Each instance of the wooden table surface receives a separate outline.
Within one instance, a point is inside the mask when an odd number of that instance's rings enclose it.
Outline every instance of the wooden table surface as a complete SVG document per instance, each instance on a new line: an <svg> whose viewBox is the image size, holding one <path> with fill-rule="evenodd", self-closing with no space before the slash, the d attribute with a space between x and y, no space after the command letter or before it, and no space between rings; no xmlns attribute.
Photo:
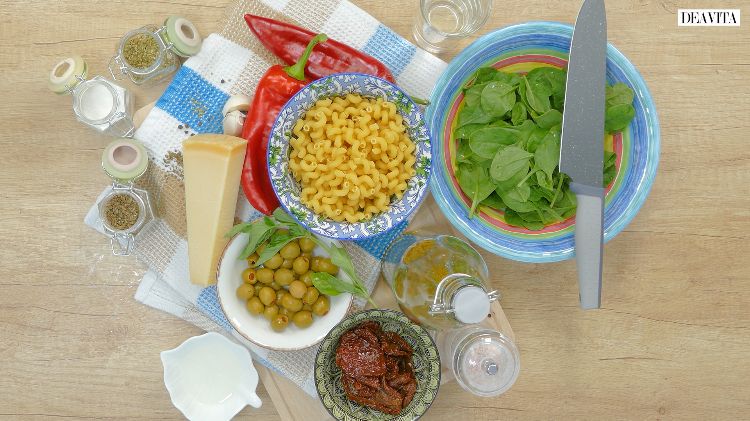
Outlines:
<svg viewBox="0 0 750 421"><path fill-rule="evenodd" d="M522 356L522 374L513 389L498 399L480 399L463 392L455 383L444 386L425 420L480 419L733 419L750 417L750 281L746 264L750 224L750 154L746 139L750 126L750 33L747 22L740 28L676 28L676 8L707 7L706 2L687 0L625 0L608 2L609 38L640 69L655 99L662 127L661 165L651 195L635 221L605 247L603 309L587 312L578 310L575 265L572 261L541 265L522 264L486 254L495 287L503 291L503 308L513 327ZM76 52L88 59L93 73L101 75L119 37L129 30L176 13L190 17L204 34L215 29L227 2L193 0L77 2L11 0L0 8L0 211L0 419L180 419L163 385L159 351L172 348L201 331L181 320L143 306L132 299L142 270L130 260L110 257L108 241L82 224L85 212L108 181L98 166L106 140L74 121L69 97L57 97L46 90L48 69L59 59ZM573 21L580 1L496 0L492 18L482 31L528 20ZM409 35L417 1L354 0L357 4L404 36ZM261 386L259 393L266 403L260 410L244 410L238 419L272 420L280 418ZM139 107L157 98L162 87L135 90ZM740 0L710 2L713 7L741 8Z"/></svg>

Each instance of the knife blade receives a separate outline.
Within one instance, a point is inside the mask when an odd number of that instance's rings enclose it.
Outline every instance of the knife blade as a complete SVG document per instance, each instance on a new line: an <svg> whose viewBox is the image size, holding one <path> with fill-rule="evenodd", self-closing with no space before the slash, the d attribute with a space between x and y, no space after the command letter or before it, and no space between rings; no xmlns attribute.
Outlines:
<svg viewBox="0 0 750 421"><path fill-rule="evenodd" d="M570 187L578 200L575 229L575 246L579 285L580 304L583 309L600 308L601 297L603 242L603 221L605 192L603 185L604 134L607 30L604 0L585 0L577 17L571 42L564 104L559 169L571 178Z"/></svg>

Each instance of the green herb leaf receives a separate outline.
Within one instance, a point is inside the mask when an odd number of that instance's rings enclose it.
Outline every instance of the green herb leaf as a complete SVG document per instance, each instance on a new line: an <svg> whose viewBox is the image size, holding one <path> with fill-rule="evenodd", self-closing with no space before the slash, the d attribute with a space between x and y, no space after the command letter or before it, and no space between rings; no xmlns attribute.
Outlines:
<svg viewBox="0 0 750 421"><path fill-rule="evenodd" d="M620 104L607 108L605 116L605 130L610 133L618 132L626 128L635 116L635 108L630 104Z"/></svg>
<svg viewBox="0 0 750 421"><path fill-rule="evenodd" d="M549 96L551 93L548 87L542 84L532 84L527 77L524 81L525 85L525 96L529 106L535 111L540 114L547 112L550 108Z"/></svg>
<svg viewBox="0 0 750 421"><path fill-rule="evenodd" d="M606 106L609 107L622 104L632 104L634 97L634 91L625 84L623 83L617 83L614 85L606 87Z"/></svg>
<svg viewBox="0 0 750 421"><path fill-rule="evenodd" d="M460 166L457 176L460 187L469 197L472 201L469 213L469 218L472 218L479 203L485 199L493 193L496 188L489 178L487 168L477 165L468 164Z"/></svg>
<svg viewBox="0 0 750 421"><path fill-rule="evenodd" d="M499 150L493 159L490 169L490 176L496 181L502 181L507 180L522 169L528 167L529 161L532 156L533 155L520 148L515 146L510 146Z"/></svg>
<svg viewBox="0 0 750 421"><path fill-rule="evenodd" d="M463 106L457 117L457 123L458 127L462 127L469 124L485 124L489 123L493 118L483 110L479 104L472 106Z"/></svg>
<svg viewBox="0 0 750 421"><path fill-rule="evenodd" d="M501 147L511 145L518 141L517 131L508 128L496 127L487 127L473 132L469 139L469 145L473 153L482 158L487 159L492 159Z"/></svg>
<svg viewBox="0 0 750 421"><path fill-rule="evenodd" d="M243 232L248 232L249 236L248 243L239 257L239 259L246 259L255 252L259 245L268 239L275 231L276 226L273 220L267 216L251 223L249 228L243 228Z"/></svg>
<svg viewBox="0 0 750 421"><path fill-rule="evenodd" d="M550 109L550 110L536 118L535 121L540 128L544 129L548 129L561 124L563 116L561 112L555 109Z"/></svg>
<svg viewBox="0 0 750 421"><path fill-rule="evenodd" d="M521 102L516 102L513 107L511 113L511 123L515 126L520 124L524 122L527 118L527 113L525 105Z"/></svg>
<svg viewBox="0 0 750 421"><path fill-rule="evenodd" d="M487 84L482 90L480 100L481 106L484 111L485 112L493 117L501 117L510 111L515 103L516 99L515 90L513 86L505 84L501 82L494 81Z"/></svg>
<svg viewBox="0 0 750 421"><path fill-rule="evenodd" d="M534 153L534 166L544 172L549 178L551 180L554 170L558 167L560 154L560 137L556 132L550 131L545 137Z"/></svg>
<svg viewBox="0 0 750 421"><path fill-rule="evenodd" d="M344 293L350 293L354 295L359 295L360 291L354 284L344 281L328 273L322 272L318 272L312 274L312 284L322 293L331 296L335 296Z"/></svg>
<svg viewBox="0 0 750 421"><path fill-rule="evenodd" d="M276 231L268 240L268 244L262 251L259 256L256 266L263 264L277 253L287 244L293 240L302 237L302 235L296 235L291 233L291 231Z"/></svg>

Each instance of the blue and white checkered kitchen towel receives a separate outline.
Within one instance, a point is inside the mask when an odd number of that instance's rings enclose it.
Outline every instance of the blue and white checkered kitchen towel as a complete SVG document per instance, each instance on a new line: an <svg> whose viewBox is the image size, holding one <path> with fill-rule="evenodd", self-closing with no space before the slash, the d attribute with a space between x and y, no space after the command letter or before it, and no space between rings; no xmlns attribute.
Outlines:
<svg viewBox="0 0 750 421"><path fill-rule="evenodd" d="M142 181L154 196L158 217L138 236L135 255L149 267L136 292L136 300L178 316L204 329L231 334L232 328L224 316L218 303L215 286L204 288L189 283L181 160L181 142L194 133L222 133L222 106L230 95L242 93L252 96L260 78L269 67L278 62L254 37L247 28L243 18L244 14L251 13L288 21L328 35L376 57L390 68L400 86L414 96L428 98L435 82L446 66L444 62L411 44L365 12L345 0L318 0L313 8L305 0L241 0L229 7L219 32L210 35L204 40L201 52L185 62L134 136L144 143L149 152L151 163L149 171ZM316 395L313 377L315 348L289 352L265 350L235 336L251 349L257 361L281 373L312 395ZM379 237L345 244L361 276L371 292L378 278L379 262L388 244L405 226L400 227ZM260 214L249 206L241 190L237 208L237 218L249 221ZM89 225L102 231L95 204L84 221ZM364 303L360 300L354 303L361 308Z"/></svg>

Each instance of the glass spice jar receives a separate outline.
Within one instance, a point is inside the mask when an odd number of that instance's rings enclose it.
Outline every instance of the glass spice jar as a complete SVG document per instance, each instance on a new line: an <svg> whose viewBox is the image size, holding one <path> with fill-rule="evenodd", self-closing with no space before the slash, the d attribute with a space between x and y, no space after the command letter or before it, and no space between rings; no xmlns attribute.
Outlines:
<svg viewBox="0 0 750 421"><path fill-rule="evenodd" d="M73 97L73 110L78 120L84 124L102 133L118 137L131 137L135 129L132 118L134 106L134 101L131 93L123 87L100 76L96 76L87 80L88 67L86 62L79 56L71 56L57 63L50 73L48 83L49 89L58 95L69 94Z"/></svg>
<svg viewBox="0 0 750 421"><path fill-rule="evenodd" d="M112 189L99 203L99 216L106 234L110 236L113 255L129 255L134 248L136 236L154 217L153 209L148 191L134 187L135 180L144 174L148 166L148 155L144 146L135 140L123 138L112 142L104 149L102 156L102 166L105 172L113 181Z"/></svg>
<svg viewBox="0 0 750 421"><path fill-rule="evenodd" d="M134 83L139 85L148 82L158 82L174 73L180 66L179 57L188 57L196 54L200 51L202 39L193 23L184 18L177 16L169 16L162 26L152 25L147 25L129 32L123 36L118 44L116 55L109 61L109 70L115 80L121 80L127 76Z"/></svg>

